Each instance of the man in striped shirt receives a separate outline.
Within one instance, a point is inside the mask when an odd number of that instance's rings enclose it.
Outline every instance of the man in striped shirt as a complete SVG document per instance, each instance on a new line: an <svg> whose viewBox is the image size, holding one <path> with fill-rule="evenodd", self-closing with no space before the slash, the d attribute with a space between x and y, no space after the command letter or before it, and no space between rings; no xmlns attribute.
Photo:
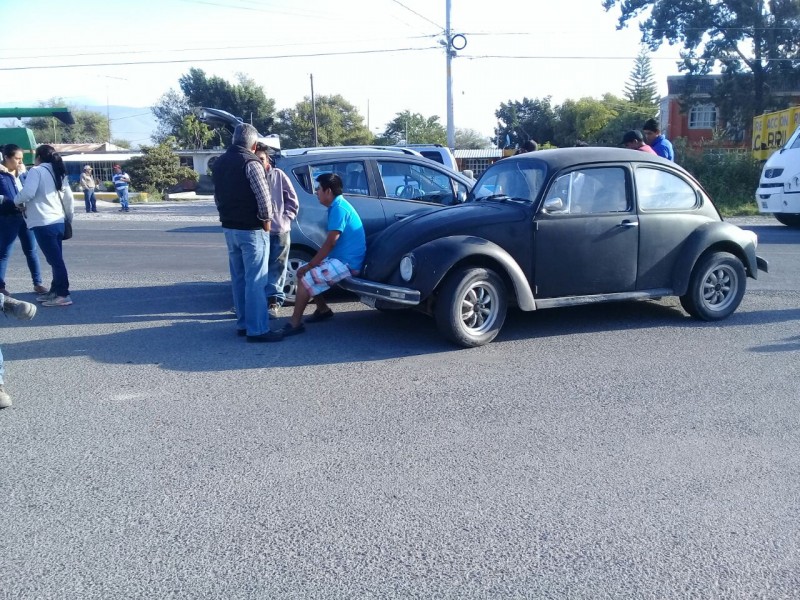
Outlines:
<svg viewBox="0 0 800 600"><path fill-rule="evenodd" d="M237 335L246 336L247 342L269 342L282 340L282 333L269 330L269 325L266 289L268 281L269 241L270 225L273 215L273 205L263 166L254 152L258 135L257 130L251 125L241 122L235 129L231 145L213 165L213 177L215 188L215 200L227 245L235 311L237 318Z"/></svg>

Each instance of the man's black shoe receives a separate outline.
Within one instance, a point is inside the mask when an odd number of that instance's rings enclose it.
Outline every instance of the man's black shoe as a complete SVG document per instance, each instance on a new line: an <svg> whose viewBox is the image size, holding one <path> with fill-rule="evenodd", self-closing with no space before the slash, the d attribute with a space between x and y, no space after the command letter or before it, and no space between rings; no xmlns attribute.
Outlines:
<svg viewBox="0 0 800 600"><path fill-rule="evenodd" d="M280 331L273 331L271 330L266 333L254 336L247 335L246 339L248 343L252 343L273 342L282 341L284 336Z"/></svg>

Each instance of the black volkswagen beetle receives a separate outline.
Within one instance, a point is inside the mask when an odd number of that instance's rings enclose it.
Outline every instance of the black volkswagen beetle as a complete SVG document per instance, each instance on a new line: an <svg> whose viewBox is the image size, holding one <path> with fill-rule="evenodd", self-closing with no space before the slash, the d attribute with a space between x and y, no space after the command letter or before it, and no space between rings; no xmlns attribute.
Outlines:
<svg viewBox="0 0 800 600"><path fill-rule="evenodd" d="M371 243L361 277L348 280L341 286L358 294L364 303L382 309L415 307L433 315L442 334L462 347L480 346L493 340L502 327L510 303L525 311L590 303L678 296L684 309L695 318L712 321L727 318L740 305L748 277L757 278L758 270L767 271L767 262L756 255L757 235L723 221L705 191L690 174L674 163L643 152L616 148L571 148L534 152L501 160L486 170L465 203L412 216L387 228Z"/></svg>

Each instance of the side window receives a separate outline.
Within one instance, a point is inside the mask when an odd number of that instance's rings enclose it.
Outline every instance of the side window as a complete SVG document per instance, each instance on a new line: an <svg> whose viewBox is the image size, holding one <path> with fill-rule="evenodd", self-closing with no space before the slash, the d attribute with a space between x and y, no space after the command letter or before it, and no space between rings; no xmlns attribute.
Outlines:
<svg viewBox="0 0 800 600"><path fill-rule="evenodd" d="M313 186L309 175L309 171L307 166L294 168L292 172L297 181L304 190L309 193L313 193Z"/></svg>
<svg viewBox="0 0 800 600"><path fill-rule="evenodd" d="M688 210L693 208L697 205L698 197L696 191L684 180L672 173L657 169L645 167L639 167L636 171L636 188L639 206L643 210Z"/></svg>
<svg viewBox="0 0 800 600"><path fill-rule="evenodd" d="M423 201L447 205L454 204L456 199L453 180L443 172L416 164L386 160L379 160L377 164L382 181L384 185L386 197L392 198Z"/></svg>
<svg viewBox="0 0 800 600"><path fill-rule="evenodd" d="M312 184L320 174L327 173L335 173L339 175L343 183L343 194L346 196L351 195L369 196L369 186L364 162L360 161L345 161L347 162L325 163L312 164L311 169L311 179Z"/></svg>
<svg viewBox="0 0 800 600"><path fill-rule="evenodd" d="M577 170L558 177L551 186L545 198L544 205L550 214L597 214L629 211L630 203L627 196L625 171L621 168L615 167ZM561 199L561 206L547 206L552 200Z"/></svg>

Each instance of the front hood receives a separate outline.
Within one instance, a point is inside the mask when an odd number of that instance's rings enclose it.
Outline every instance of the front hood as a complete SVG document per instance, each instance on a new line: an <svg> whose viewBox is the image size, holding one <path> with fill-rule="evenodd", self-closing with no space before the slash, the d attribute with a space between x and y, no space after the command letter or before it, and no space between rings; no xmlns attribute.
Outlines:
<svg viewBox="0 0 800 600"><path fill-rule="evenodd" d="M421 245L439 238L457 235L472 235L492 241L496 238L508 239L510 228L521 227L529 222L530 206L508 201L504 202L488 202L484 201L461 204L412 215L388 227L369 243L365 262L364 277L376 280L384 280L394 271L403 255Z"/></svg>

